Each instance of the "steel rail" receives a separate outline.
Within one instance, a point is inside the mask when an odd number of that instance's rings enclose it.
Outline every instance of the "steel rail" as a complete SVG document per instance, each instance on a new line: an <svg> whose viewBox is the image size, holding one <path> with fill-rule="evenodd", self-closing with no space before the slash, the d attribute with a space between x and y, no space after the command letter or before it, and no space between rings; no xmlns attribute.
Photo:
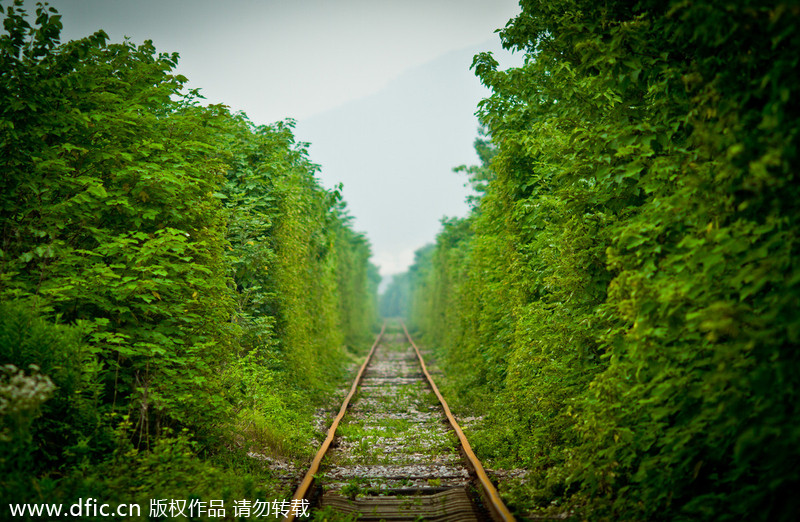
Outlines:
<svg viewBox="0 0 800 522"><path fill-rule="evenodd" d="M515 521L515 519L503 502L494 486L491 482L479 460L474 453L461 428L452 414L446 401L439 391L432 377L428 371L420 352L410 335L404 321L402 325L406 336L415 351L425 376L443 408L446 416L458 437L469 464L473 469L484 491L484 497L494 519L505 521Z"/></svg>
<svg viewBox="0 0 800 522"><path fill-rule="evenodd" d="M297 501L305 499L314 481L314 477L318 471L322 460L334 438L336 430L346 411L352 398L355 394L366 368L371 360L372 356L384 333L386 328L385 321L382 328L370 350L364 362L360 368L354 380L350 390L329 429L325 440L316 455L310 467L303 480L296 490L292 499L292 505L298 505ZM292 522L296 517L296 510L292 510L284 519L285 522Z"/></svg>

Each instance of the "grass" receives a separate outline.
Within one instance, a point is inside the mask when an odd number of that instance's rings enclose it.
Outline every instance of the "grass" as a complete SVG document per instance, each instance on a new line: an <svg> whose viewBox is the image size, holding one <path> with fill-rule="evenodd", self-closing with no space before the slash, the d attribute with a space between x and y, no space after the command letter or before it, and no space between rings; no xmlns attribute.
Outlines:
<svg viewBox="0 0 800 522"><path fill-rule="evenodd" d="M338 430L338 446L328 457L324 465L331 470L338 466L375 466L428 465L432 462L444 463L459 460L457 438L444 421L438 400L423 379L414 382L402 381L384 386L371 386L360 389L353 403L353 413L345 416ZM377 472L375 477L359 477L348 481L340 490L341 495L354 499L363 495L387 494L387 486L394 488L412 487L420 482L412 480L382 479ZM381 357L394 357L388 352L408 349L404 345L388 343L380 348L385 351L376 359L381 364ZM416 376L420 373L400 366L400 376ZM432 477L427 483L427 487L440 487L443 480ZM419 499L409 498L409 504L418 503ZM313 520L324 520L325 514L321 514Z"/></svg>

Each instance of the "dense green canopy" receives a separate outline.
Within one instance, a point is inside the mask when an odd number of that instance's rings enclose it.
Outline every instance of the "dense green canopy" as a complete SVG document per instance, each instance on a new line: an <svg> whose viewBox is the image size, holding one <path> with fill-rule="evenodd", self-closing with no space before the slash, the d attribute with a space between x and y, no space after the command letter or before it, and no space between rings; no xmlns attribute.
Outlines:
<svg viewBox="0 0 800 522"><path fill-rule="evenodd" d="M184 90L185 78L172 74L178 56L158 53L151 43L109 43L102 31L82 40L60 43L60 19L53 9L39 6L33 26L18 3L6 9L0 48L0 364L7 365L0 376L0 487L15 502L68 500L79 494L113 500L132 502L170 493L174 496L251 494L256 482L238 468L250 469L246 452L305 457L313 430L312 408L339 377L349 349L356 349L375 324L377 277L366 238L353 230L339 191L322 189L303 146L295 142L289 121L259 127L223 106L204 106L198 93ZM190 456L196 451L224 462L218 468ZM39 390L28 397L25 386Z"/></svg>
<svg viewBox="0 0 800 522"><path fill-rule="evenodd" d="M765 1L702 2L522 1L522 12L500 32L506 46L526 52L525 65L502 72L489 54L476 56L473 68L493 93L479 108L493 145L485 194L469 218L446 222L433 251L415 265L412 318L440 351L459 397L475 396L491 405L485 429L476 435L483 456L526 467L531 472L517 496L519 508L568 513L594 520L793 520L800 509L796 492L800 484L800 351L800 274L798 237L798 169L800 9L795 3Z"/></svg>

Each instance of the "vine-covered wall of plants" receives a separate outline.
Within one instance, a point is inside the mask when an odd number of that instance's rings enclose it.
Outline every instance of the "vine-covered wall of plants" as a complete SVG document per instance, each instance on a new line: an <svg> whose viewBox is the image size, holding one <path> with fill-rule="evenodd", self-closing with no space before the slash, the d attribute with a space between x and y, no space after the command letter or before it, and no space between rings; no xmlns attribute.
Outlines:
<svg viewBox="0 0 800 522"><path fill-rule="evenodd" d="M311 408L339 377L348 349L357 349L376 321L377 270L369 263L370 247L364 236L354 231L338 191L321 188L303 145L294 141L290 121L259 127L223 106L204 106L198 92L186 92L184 77L173 73L179 56L157 52L152 43L110 43L102 31L84 39L60 43L60 19L53 9L38 8L34 23L17 3L6 8L0 44L0 365L0 486L4 500L52 502L82 496L130 502L169 494L177 498L265 494L266 457L306 457L313 432Z"/></svg>
<svg viewBox="0 0 800 522"><path fill-rule="evenodd" d="M500 32L506 47L526 53L525 65L502 72L489 54L476 56L473 69L493 93L478 109L491 139L478 142L484 164L467 171L481 195L468 218L447 220L433 247L419 252L412 274L411 318L437 349L452 391L464 404L485 404L486 423L473 434L483 457L529 471L523 485L508 493L520 509L598 520L792 520L800 511L800 401L800 271L798 158L800 10L796 4L776 1L691 2L521 1L522 12Z"/></svg>

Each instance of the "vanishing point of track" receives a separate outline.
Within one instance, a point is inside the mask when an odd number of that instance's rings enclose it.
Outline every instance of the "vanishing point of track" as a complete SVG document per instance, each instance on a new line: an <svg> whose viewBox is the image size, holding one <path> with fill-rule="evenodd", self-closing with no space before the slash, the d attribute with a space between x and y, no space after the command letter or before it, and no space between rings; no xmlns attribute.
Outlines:
<svg viewBox="0 0 800 522"><path fill-rule="evenodd" d="M344 514L359 514L359 521L381 520L392 521L412 520L455 521L487 520L510 521L514 519L498 495L427 369L420 353L405 327L388 333L384 325L355 379L351 388L329 430L327 436L295 494L293 499L309 499L317 509L329 509Z"/></svg>

